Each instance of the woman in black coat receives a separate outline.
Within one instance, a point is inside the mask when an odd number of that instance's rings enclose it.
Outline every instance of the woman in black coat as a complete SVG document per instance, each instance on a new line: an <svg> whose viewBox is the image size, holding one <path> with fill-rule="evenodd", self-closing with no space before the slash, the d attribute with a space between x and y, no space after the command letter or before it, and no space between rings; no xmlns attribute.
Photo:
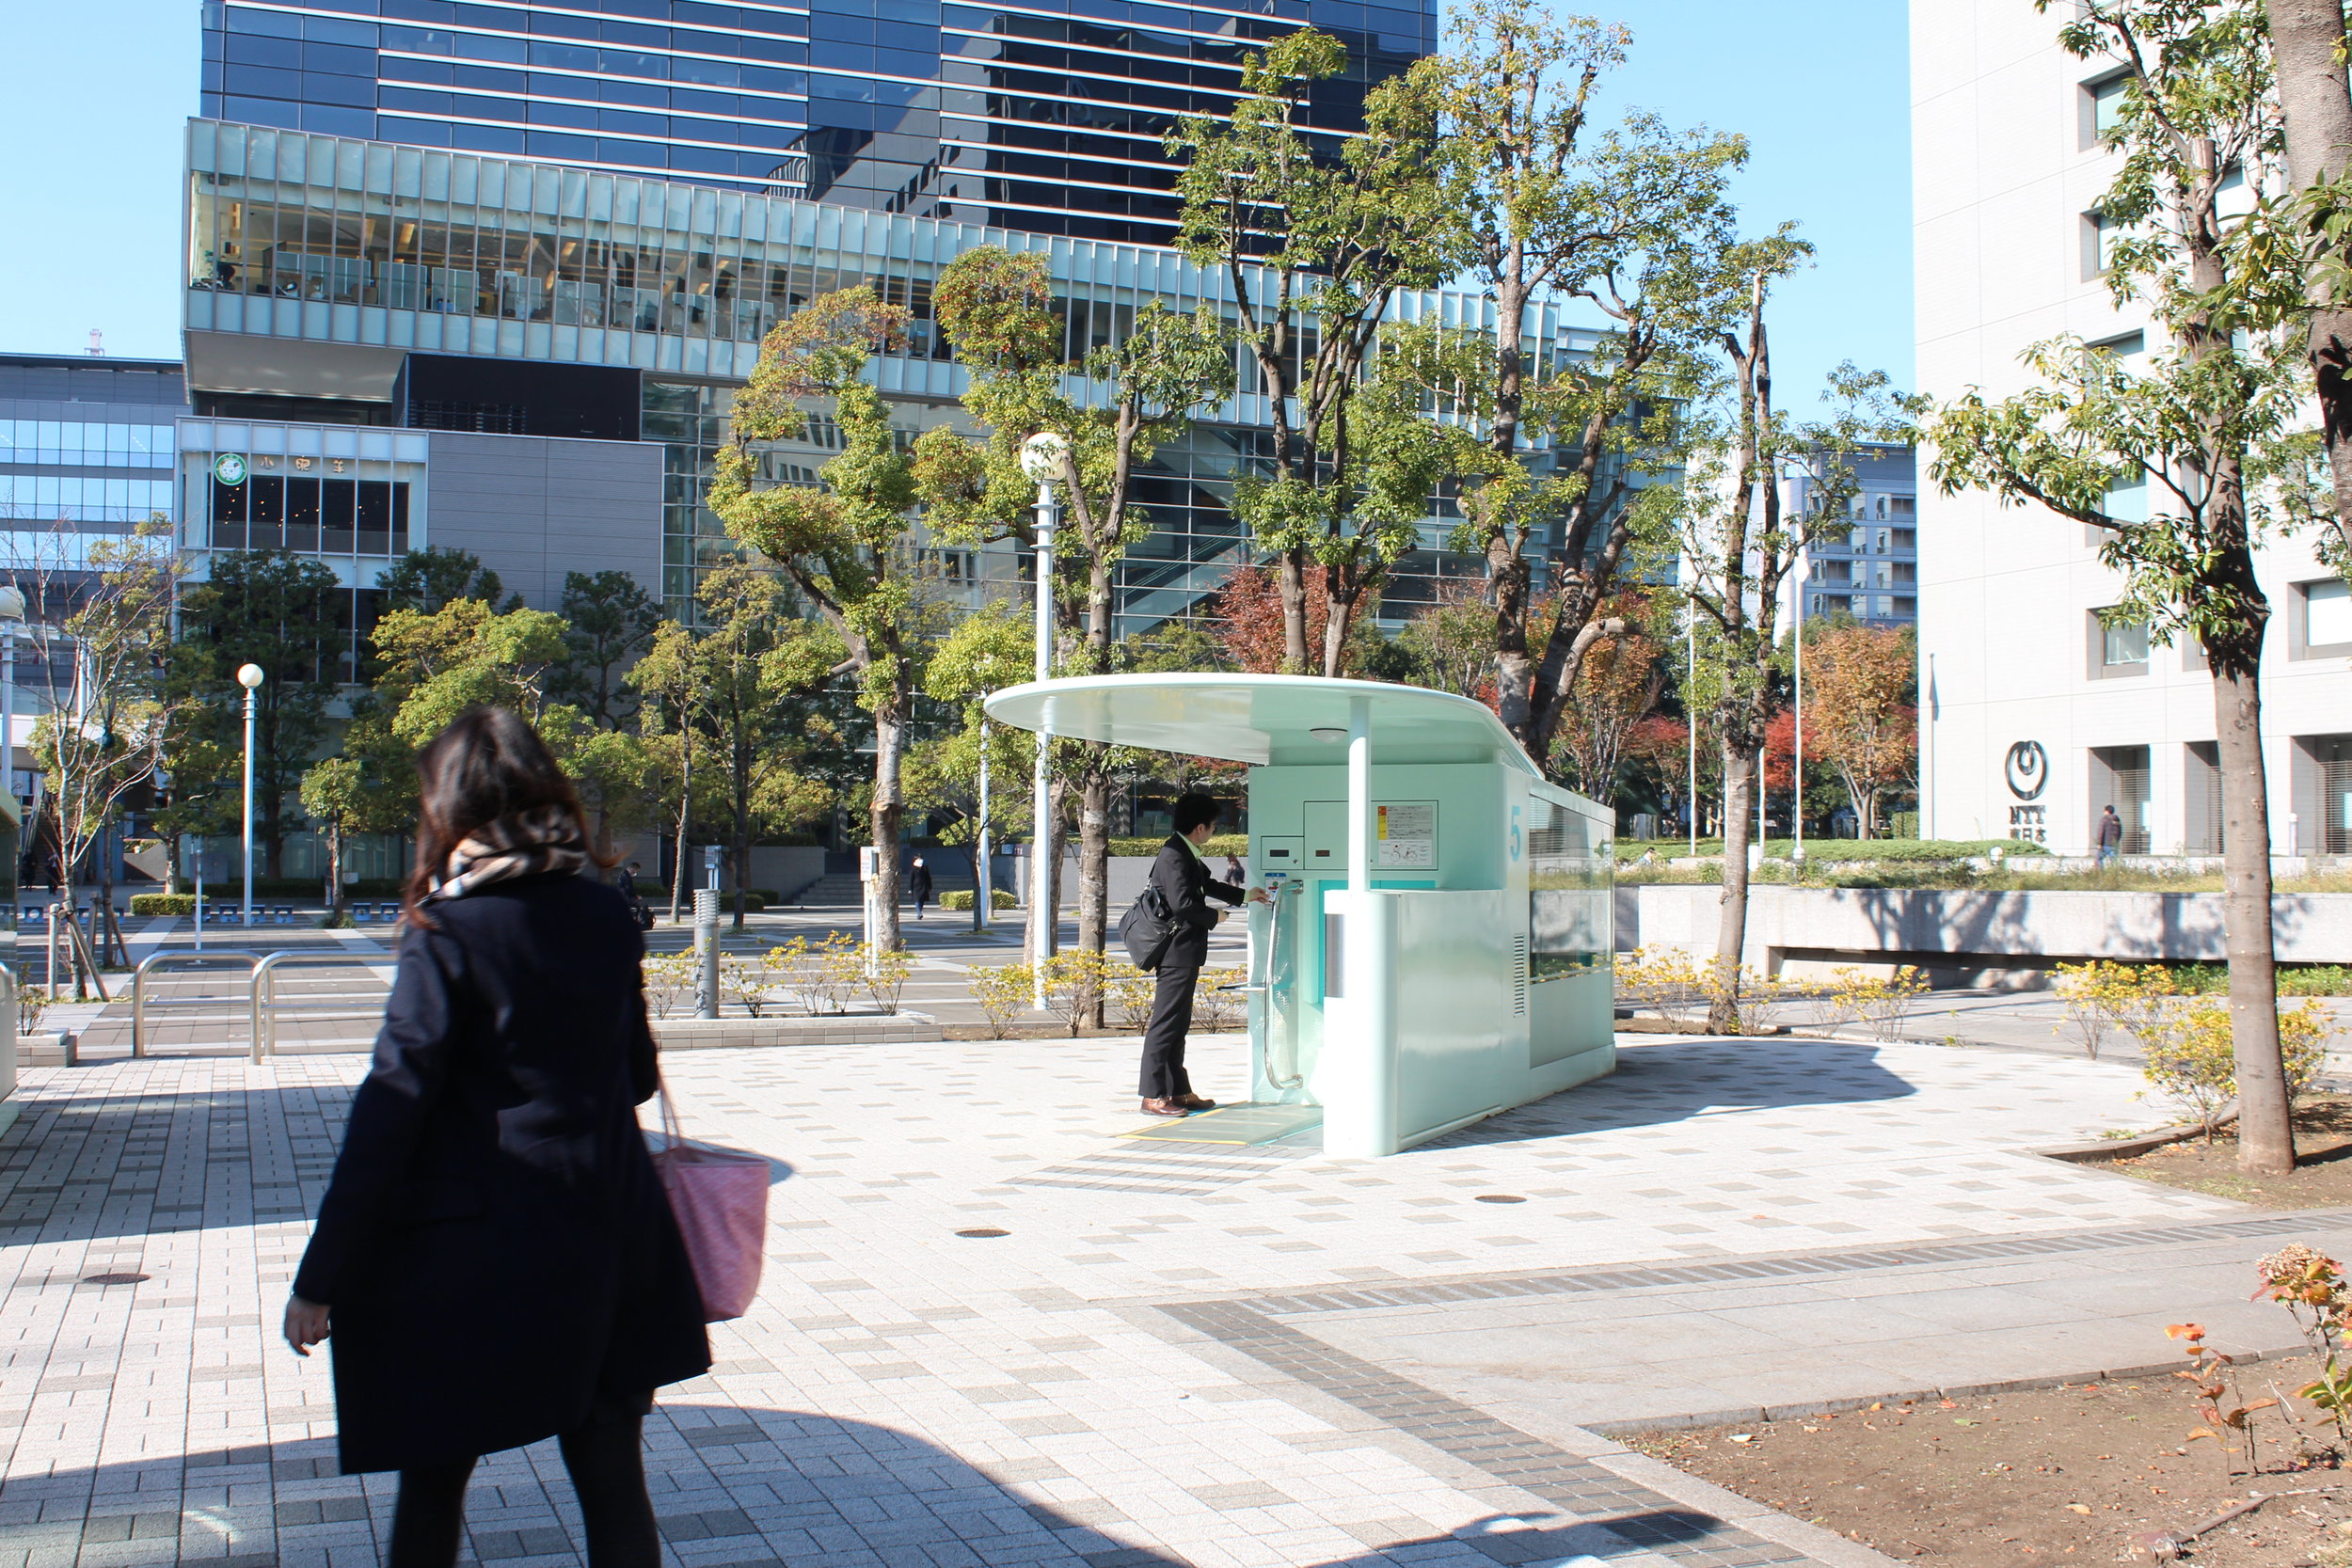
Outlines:
<svg viewBox="0 0 2352 1568"><path fill-rule="evenodd" d="M710 1364L703 1311L682 1241L633 1109L656 1091L656 1059L643 996L641 933L618 893L580 874L589 858L574 789L527 722L503 710L474 710L457 720L423 753L418 855L387 1015L286 1312L286 1336L299 1353L331 1335L342 1470L401 1471L389 1561L397 1568L452 1564L459 1544L465 1486L477 1456L557 1435L580 1501L595 1568L653 1568L660 1552L641 1466L640 1428L657 1386L699 1375Z"/></svg>

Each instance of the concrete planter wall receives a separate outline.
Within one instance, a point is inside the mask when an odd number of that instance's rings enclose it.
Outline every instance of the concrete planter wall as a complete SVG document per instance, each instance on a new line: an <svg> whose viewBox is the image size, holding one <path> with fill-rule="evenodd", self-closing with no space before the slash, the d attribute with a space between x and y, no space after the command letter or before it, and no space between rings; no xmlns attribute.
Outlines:
<svg viewBox="0 0 2352 1568"><path fill-rule="evenodd" d="M2226 956L2220 894L2058 892L2000 893L1946 890L1765 888L1752 889L1743 963L1765 973L1804 972L1847 964L1917 964L1938 984L2040 985L2051 965L2086 959L2219 961ZM1721 888L1710 885L1646 885L1617 889L1617 948L1639 946L1711 958L1720 913ZM2352 894L2280 895L2273 900L2278 956L2282 961L2352 964Z"/></svg>

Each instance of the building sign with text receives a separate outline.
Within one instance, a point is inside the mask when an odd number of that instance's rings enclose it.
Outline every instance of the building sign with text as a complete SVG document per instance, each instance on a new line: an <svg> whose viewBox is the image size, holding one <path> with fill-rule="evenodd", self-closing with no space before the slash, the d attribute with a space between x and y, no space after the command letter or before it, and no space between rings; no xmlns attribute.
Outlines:
<svg viewBox="0 0 2352 1568"><path fill-rule="evenodd" d="M2045 807L2041 801L2049 779L2049 760L2045 750L2038 741L2017 741L2009 749L2004 764L2004 779L2014 800L2009 809L2009 837L2046 845L2049 836Z"/></svg>

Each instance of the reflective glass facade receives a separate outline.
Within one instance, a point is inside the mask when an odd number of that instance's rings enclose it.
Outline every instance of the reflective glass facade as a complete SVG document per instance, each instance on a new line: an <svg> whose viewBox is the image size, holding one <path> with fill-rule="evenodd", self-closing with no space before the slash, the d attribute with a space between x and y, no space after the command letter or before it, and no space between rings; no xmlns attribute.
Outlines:
<svg viewBox="0 0 2352 1568"><path fill-rule="evenodd" d="M1311 119L1317 128L1343 132L1359 124L1362 89L1435 47L1435 0L1383 6L1346 0L1228 0L1201 8L1119 0L1031 0L975 7L930 0L809 0L809 4L707 4L697 0L575 0L569 5L421 0L302 0L250 5L216 0L204 7L203 112L208 118L741 186L852 207L1090 238L1165 243L1176 215L1161 138L1182 113L1225 113L1238 87L1238 59L1252 45L1311 22L1349 44L1348 73L1318 87Z"/></svg>
<svg viewBox="0 0 2352 1568"><path fill-rule="evenodd" d="M0 565L70 567L82 564L89 539L122 533L138 521L175 516L172 420L186 409L180 365L171 362L0 354L0 518L7 521L0 546Z"/></svg>
<svg viewBox="0 0 2352 1568"><path fill-rule="evenodd" d="M666 446L661 518L666 598L684 609L699 573L732 551L723 530L700 503L736 388L751 372L766 328L814 295L860 283L908 306L917 320L906 352L878 358L872 374L909 434L953 417L965 381L928 323L932 279L958 253L985 243L1046 254L1072 358L1120 337L1140 305L1158 299L1181 309L1229 299L1229 280L1155 246L1062 238L585 170L199 120L190 126L188 288L184 317L194 345L265 339L530 363L632 367L642 373L641 437ZM1121 632L1190 616L1246 553L1226 505L1234 477L1259 451L1269 419L1252 370L1236 363L1235 394L1158 454L1136 488L1153 530L1120 567ZM1454 509L1437 496L1419 547L1402 562L1380 610L1391 622L1429 599L1446 577L1478 578L1480 562L1443 550ZM942 557L975 597L1025 594L1011 550ZM1434 291L1398 297L1391 317L1482 327L1489 307L1477 294ZM810 476L831 454L819 432L771 455L774 478ZM1584 353L1596 337L1545 309L1534 340L1561 358Z"/></svg>

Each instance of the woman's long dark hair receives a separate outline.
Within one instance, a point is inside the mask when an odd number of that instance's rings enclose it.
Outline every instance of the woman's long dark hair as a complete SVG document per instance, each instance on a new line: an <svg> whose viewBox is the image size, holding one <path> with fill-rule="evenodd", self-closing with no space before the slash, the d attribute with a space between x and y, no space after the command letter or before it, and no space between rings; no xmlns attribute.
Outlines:
<svg viewBox="0 0 2352 1568"><path fill-rule="evenodd" d="M465 711L427 746L419 758L420 811L414 864L404 893L404 913L411 923L434 924L420 909L453 850L471 832L499 818L550 805L561 807L570 817L584 847L587 837L576 788L531 724L509 709L477 706Z"/></svg>

